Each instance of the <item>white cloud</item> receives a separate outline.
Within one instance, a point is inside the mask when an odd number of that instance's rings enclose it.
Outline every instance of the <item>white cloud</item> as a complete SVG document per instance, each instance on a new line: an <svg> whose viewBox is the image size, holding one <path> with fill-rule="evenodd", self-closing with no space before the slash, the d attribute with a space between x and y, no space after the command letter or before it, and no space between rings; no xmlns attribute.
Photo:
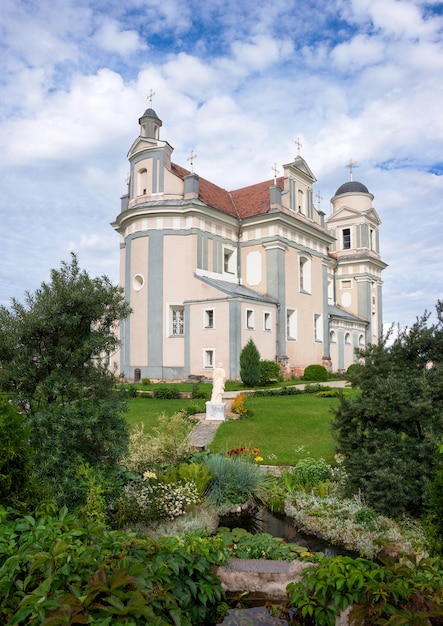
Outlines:
<svg viewBox="0 0 443 626"><path fill-rule="evenodd" d="M104 50L124 55L132 54L139 50L147 49L146 44L141 41L137 31L133 30L121 30L119 23L115 20L108 19L101 25L94 38L98 46Z"/></svg>

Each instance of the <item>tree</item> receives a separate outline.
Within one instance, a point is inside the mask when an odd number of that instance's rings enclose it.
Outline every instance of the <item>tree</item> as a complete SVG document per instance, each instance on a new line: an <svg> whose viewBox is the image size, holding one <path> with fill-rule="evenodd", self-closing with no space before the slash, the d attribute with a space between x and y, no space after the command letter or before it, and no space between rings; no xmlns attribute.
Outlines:
<svg viewBox="0 0 443 626"><path fill-rule="evenodd" d="M119 342L116 332L116 324L130 313L130 308L124 299L122 289L112 285L107 277L92 278L84 271L80 270L76 256L72 255L71 263L62 262L60 270L51 270L51 282L42 284L35 294L26 293L24 305L14 299L10 309L0 307L0 348L1 386L15 403L25 409L30 430L30 442L35 451L37 475L51 483L59 502L75 503L81 499L77 469L82 462L86 462L104 474L110 474L125 451L128 439L127 424L121 414L125 407L124 399L117 389L116 378L107 365L107 356L115 350Z"/></svg>
<svg viewBox="0 0 443 626"><path fill-rule="evenodd" d="M342 396L333 421L333 429L338 452L345 456L344 464L352 491L361 491L369 504L378 511L393 516L400 516L404 513L421 514L425 503L427 486L434 476L438 444L443 437L443 369L440 365L443 354L440 349L443 336L442 307L440 301L437 305L438 324L428 326L429 314L425 313L411 328L400 332L389 346L390 333L378 343L358 352L359 362L350 375L352 383L360 388L361 394L353 400Z"/></svg>
<svg viewBox="0 0 443 626"><path fill-rule="evenodd" d="M253 387L259 383L260 377L260 354L253 340L250 338L243 348L240 354L240 377L245 385Z"/></svg>

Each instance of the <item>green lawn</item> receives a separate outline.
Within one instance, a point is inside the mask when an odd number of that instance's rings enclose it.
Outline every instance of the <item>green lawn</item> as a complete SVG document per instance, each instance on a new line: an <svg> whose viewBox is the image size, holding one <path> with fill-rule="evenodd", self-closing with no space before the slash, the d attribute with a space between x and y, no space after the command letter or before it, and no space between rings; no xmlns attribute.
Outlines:
<svg viewBox="0 0 443 626"><path fill-rule="evenodd" d="M170 416L177 412L190 406L205 412L205 400L182 399L170 400L148 398L130 398L128 401L128 411L125 416L130 424L144 423L144 431L148 433L157 426L158 418L159 414L164 413Z"/></svg>
<svg viewBox="0 0 443 626"><path fill-rule="evenodd" d="M248 407L253 413L252 417L239 420L229 420L220 425L209 450L216 452L226 452L231 449L245 446L253 448L258 447L264 464L293 465L300 459L309 456L316 458L322 457L329 463L334 463L334 444L330 431L330 422L332 418L331 407L337 406L338 400L334 398L321 398L312 393L292 396L249 398Z"/></svg>
<svg viewBox="0 0 443 626"><path fill-rule="evenodd" d="M252 397L248 400L248 406L254 414L251 418L237 420L229 420L221 424L210 447L211 451L224 453L231 449L243 446L259 448L264 464L292 465L302 458L309 456L316 458L323 457L327 462L334 463L334 445L330 430L330 422L332 418L331 407L337 406L338 400L334 398L322 398L312 394L301 394L292 396ZM163 412L170 415L186 407L193 406L205 412L205 401L188 399L172 400L133 398L128 401L129 412L126 414L129 424L143 423L148 434L157 426L159 414Z"/></svg>

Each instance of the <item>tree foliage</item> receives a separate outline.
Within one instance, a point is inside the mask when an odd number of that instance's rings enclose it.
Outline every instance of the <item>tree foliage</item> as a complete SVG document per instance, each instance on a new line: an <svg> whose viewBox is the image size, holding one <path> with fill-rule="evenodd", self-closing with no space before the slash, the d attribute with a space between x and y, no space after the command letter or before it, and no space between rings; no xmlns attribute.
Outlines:
<svg viewBox="0 0 443 626"><path fill-rule="evenodd" d="M251 337L243 348L240 354L240 378L245 385L253 387L259 383L260 379L260 354Z"/></svg>
<svg viewBox="0 0 443 626"><path fill-rule="evenodd" d="M362 492L367 501L374 509L391 516L398 516L404 513L421 514L425 503L427 485L433 478L437 447L443 436L443 374L441 349L443 336L442 303L437 304L437 324L428 325L430 315L426 313L410 328L400 331L390 345L391 332L377 344L359 352L360 363L355 367L350 375L353 384L360 388L361 394L353 400L343 396L335 414L333 428L338 452L345 456L344 462L352 490Z"/></svg>
<svg viewBox="0 0 443 626"><path fill-rule="evenodd" d="M122 289L112 285L107 277L90 278L88 274L80 269L76 256L72 255L71 263L62 262L60 269L51 271L51 281L43 284L34 294L26 293L24 303L12 299L11 309L0 307L0 349L1 385L15 405L26 410L30 444L35 454L35 470L39 477L51 483L59 502L76 503L79 499L77 467L84 462L96 467L105 474L109 473L125 450L128 437L126 420L120 415L126 406L116 387L116 378L107 365L107 355L115 351L119 342L116 332L116 324L130 313L130 308L124 299Z"/></svg>
<svg viewBox="0 0 443 626"><path fill-rule="evenodd" d="M129 305L124 301L122 289L114 286L106 276L91 279L85 271L81 271L76 256L72 255L71 263L62 262L60 270L51 270L51 282L42 284L35 294L26 292L24 304L13 298L10 309L0 306L0 363L2 370L1 386L32 412L52 403L67 404L80 397L102 395L107 392L102 386L109 383L111 375L102 359L115 351L119 342L116 332L116 322L126 317L130 311Z"/></svg>

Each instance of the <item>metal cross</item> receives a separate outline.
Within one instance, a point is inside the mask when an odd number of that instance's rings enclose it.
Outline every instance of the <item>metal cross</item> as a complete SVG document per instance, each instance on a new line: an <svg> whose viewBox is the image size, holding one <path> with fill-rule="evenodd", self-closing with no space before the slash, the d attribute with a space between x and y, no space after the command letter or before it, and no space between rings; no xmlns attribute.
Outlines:
<svg viewBox="0 0 443 626"><path fill-rule="evenodd" d="M318 204L318 208L320 207L320 203L323 198L320 193L320 191L318 191L316 196L317 198Z"/></svg>
<svg viewBox="0 0 443 626"><path fill-rule="evenodd" d="M274 174L274 185L276 185L276 181L279 170L278 170L276 162L274 162L274 164L271 168Z"/></svg>
<svg viewBox="0 0 443 626"><path fill-rule="evenodd" d="M197 157L197 156L194 152L194 150L191 150L190 156L187 159L190 164L191 168L191 173L194 173L194 169L193 168L194 162Z"/></svg>
<svg viewBox="0 0 443 626"><path fill-rule="evenodd" d="M130 180L130 174L128 173L125 180L126 185L129 186Z"/></svg>
<svg viewBox="0 0 443 626"><path fill-rule="evenodd" d="M299 137L298 136L295 142L295 143L297 147L297 157L300 153L300 151L302 147L302 144Z"/></svg>
<svg viewBox="0 0 443 626"><path fill-rule="evenodd" d="M348 167L350 171L350 179L352 182L353 166L357 166L357 162L353 162L352 157L349 162L345 167Z"/></svg>
<svg viewBox="0 0 443 626"><path fill-rule="evenodd" d="M147 100L148 98L150 104L150 108L152 108L152 101L153 97L155 94L155 93L152 88L147 96Z"/></svg>

